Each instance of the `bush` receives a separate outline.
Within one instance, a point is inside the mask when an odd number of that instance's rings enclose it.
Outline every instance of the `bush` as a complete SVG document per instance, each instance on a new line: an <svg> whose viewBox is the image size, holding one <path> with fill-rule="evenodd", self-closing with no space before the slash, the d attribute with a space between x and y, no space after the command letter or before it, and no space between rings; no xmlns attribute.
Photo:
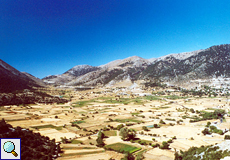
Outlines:
<svg viewBox="0 0 230 160"><path fill-rule="evenodd" d="M159 123L163 124L167 124L161 119Z"/></svg>
<svg viewBox="0 0 230 160"><path fill-rule="evenodd" d="M224 139L230 139L230 135L225 135Z"/></svg>
<svg viewBox="0 0 230 160"><path fill-rule="evenodd" d="M208 128L211 124L211 122L207 122L206 128L207 126Z"/></svg>
<svg viewBox="0 0 230 160"><path fill-rule="evenodd" d="M160 145L160 149L169 149L169 145L168 142L164 141L163 140L161 147Z"/></svg>
<svg viewBox="0 0 230 160"><path fill-rule="evenodd" d="M145 131L149 131L149 129L145 126L144 126L141 128Z"/></svg>
<svg viewBox="0 0 230 160"><path fill-rule="evenodd" d="M195 113L195 110L192 108L190 108L190 111L191 113Z"/></svg>
<svg viewBox="0 0 230 160"><path fill-rule="evenodd" d="M122 124L121 124L117 126L117 130L119 130L125 126Z"/></svg>
<svg viewBox="0 0 230 160"><path fill-rule="evenodd" d="M150 145L154 148L156 148L160 146L158 143Z"/></svg>
<svg viewBox="0 0 230 160"><path fill-rule="evenodd" d="M205 128L202 132L204 135L208 134L212 134L210 133L208 128Z"/></svg>
<svg viewBox="0 0 230 160"><path fill-rule="evenodd" d="M170 139L166 142L170 143L173 143L172 139Z"/></svg>
<svg viewBox="0 0 230 160"><path fill-rule="evenodd" d="M157 124L154 124L153 127L155 128L159 128L161 127Z"/></svg>

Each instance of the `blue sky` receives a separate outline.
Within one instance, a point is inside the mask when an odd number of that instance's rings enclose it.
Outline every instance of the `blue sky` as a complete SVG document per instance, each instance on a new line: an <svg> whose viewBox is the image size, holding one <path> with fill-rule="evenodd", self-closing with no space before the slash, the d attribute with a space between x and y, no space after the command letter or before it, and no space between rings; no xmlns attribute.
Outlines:
<svg viewBox="0 0 230 160"><path fill-rule="evenodd" d="M96 66L104 64L117 59L122 59L136 55L147 59L154 58L173 53L177 53L191 51L208 48L213 45L224 44L228 44L230 37L230 5L228 0L123 0L48 0L44 1L26 0L0 0L0 59L11 65L20 71L25 71L37 77L42 78L48 75L61 74L76 65L85 64Z"/></svg>

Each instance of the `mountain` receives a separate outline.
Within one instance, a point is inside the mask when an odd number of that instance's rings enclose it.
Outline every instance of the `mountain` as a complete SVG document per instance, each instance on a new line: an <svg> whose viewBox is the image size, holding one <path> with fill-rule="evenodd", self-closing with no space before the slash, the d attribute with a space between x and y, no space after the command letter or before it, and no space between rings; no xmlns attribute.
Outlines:
<svg viewBox="0 0 230 160"><path fill-rule="evenodd" d="M35 76L34 78L30 78L33 77L32 75L28 76L30 74L26 73L23 73L14 68L0 59L0 75L1 79L0 88L0 93L4 93L13 92L17 90L30 89L33 87L40 87L42 83L44 86L44 83L40 81L40 83L39 84L36 80L35 82Z"/></svg>
<svg viewBox="0 0 230 160"><path fill-rule="evenodd" d="M173 81L175 82L192 80L197 79L209 79L219 77L219 76L224 77L230 77L230 45L219 45L217 46L213 46L207 49L194 52L189 56L185 58L177 58L181 54L167 56L163 59L156 61L147 67L140 78L141 79L143 78L158 79L162 81Z"/></svg>
<svg viewBox="0 0 230 160"><path fill-rule="evenodd" d="M152 64L147 60L137 56L133 56L122 60L116 60L111 62L107 64L96 67L85 65L76 66L64 73L60 75L54 75L43 78L43 81L50 84L60 85L77 86L83 85L84 86L93 86L101 84L102 85L109 83L113 81L120 81L129 78L132 80L136 79L135 77L141 72L149 65Z"/></svg>
<svg viewBox="0 0 230 160"><path fill-rule="evenodd" d="M86 65L82 65L76 66L64 73L60 75L56 75L45 77L43 80L44 82L56 85L75 86L98 86L112 85L122 81L129 80L133 82L140 80L149 80L165 82L176 83L181 83L199 79L209 79L219 77L230 77L230 44L224 44L220 45L213 46L207 49L204 49L191 52L187 52L176 54L172 54L164 56L158 58L144 59L137 56L129 57L125 59L116 60L103 65L97 67Z"/></svg>
<svg viewBox="0 0 230 160"><path fill-rule="evenodd" d="M59 98L60 97L54 97L45 93L37 91L34 87L46 87L46 85L42 80L35 77L28 73L22 72L19 71L8 64L1 60L0 61L0 91L0 106L7 105L12 105L40 103L65 103L68 101L67 100Z"/></svg>

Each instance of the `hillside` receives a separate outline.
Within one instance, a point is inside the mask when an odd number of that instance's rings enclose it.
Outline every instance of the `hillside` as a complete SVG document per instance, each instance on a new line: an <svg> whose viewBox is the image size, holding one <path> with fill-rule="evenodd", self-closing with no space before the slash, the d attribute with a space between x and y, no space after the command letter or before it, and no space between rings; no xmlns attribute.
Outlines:
<svg viewBox="0 0 230 160"><path fill-rule="evenodd" d="M20 138L21 140L21 159L26 160L33 160L42 159L51 160L58 157L58 153L62 152L61 151L59 144L55 144L55 139L51 140L50 141L49 137L43 136L41 136L40 133L34 133L33 131L19 127L13 128L11 125L6 123L4 119L0 121L0 129L1 127L0 134L0 138Z"/></svg>
<svg viewBox="0 0 230 160"><path fill-rule="evenodd" d="M60 97L54 97L45 93L37 91L35 87L46 87L46 84L40 79L35 77L28 73L22 72L19 71L8 64L1 60L0 61L0 78L1 76L0 85L0 106L5 105L14 105L24 104L45 103L65 103L68 101L67 100L59 98Z"/></svg>
<svg viewBox="0 0 230 160"><path fill-rule="evenodd" d="M31 78L33 76L28 76L28 74L23 73L14 68L0 59L0 75L1 79L0 88L0 93L5 93L14 92L18 90L28 89L32 89L32 87L41 87L42 82L38 83L38 82Z"/></svg>

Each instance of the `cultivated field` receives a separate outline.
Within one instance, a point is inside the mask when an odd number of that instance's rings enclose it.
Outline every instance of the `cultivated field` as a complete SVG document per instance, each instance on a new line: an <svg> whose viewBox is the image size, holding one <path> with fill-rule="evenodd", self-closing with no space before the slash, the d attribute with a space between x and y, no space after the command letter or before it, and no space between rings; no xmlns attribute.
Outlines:
<svg viewBox="0 0 230 160"><path fill-rule="evenodd" d="M224 141L224 137L228 132L230 125L230 117L226 114L221 124L219 118L206 120L201 116L222 108L228 114L230 106L230 103L226 97L222 97L194 96L190 95L182 96L180 91L171 91L164 95L154 94L151 89L141 90L127 90L121 87L113 89L97 89L85 91L67 91L63 92L64 98L71 98L71 102L64 104L58 104L46 105L42 104L19 106L4 106L0 107L0 119L4 118L8 123L15 127L18 126L29 129L56 140L62 142L61 146L64 152L58 159L62 160L77 159L83 160L100 159L121 159L124 155L121 150L128 152L136 156L142 153L146 160L160 159L169 160L174 159L174 155L175 151L186 150L193 146L199 146L220 143ZM119 134L119 125L122 125L136 132L136 136L134 140L126 141L122 140ZM211 122L211 125L215 126L217 130L221 130L225 133L216 132L205 136L202 132L207 124L207 122ZM103 140L105 147L97 147L98 130L103 130L106 137ZM161 145L164 141L169 142L169 148L165 149L153 146L157 144ZM160 88L159 92L165 91Z"/></svg>

